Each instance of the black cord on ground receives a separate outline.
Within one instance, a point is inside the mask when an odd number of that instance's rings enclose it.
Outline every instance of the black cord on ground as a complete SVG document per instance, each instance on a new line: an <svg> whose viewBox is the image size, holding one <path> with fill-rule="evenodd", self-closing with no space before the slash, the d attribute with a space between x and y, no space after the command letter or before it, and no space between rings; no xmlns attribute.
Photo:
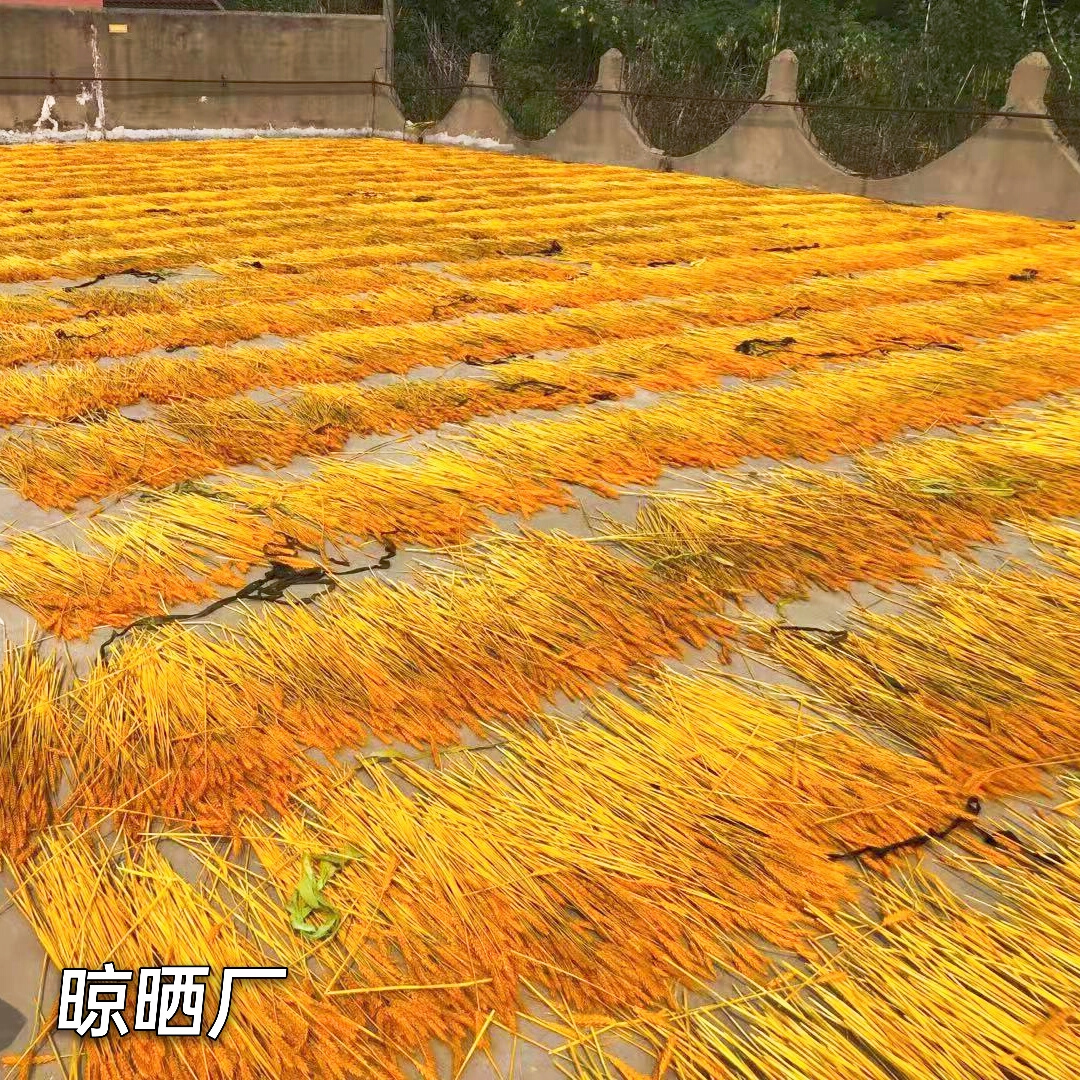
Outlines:
<svg viewBox="0 0 1080 1080"><path fill-rule="evenodd" d="M781 339L772 340L759 338L747 339L738 343L735 347L734 352L744 355L768 355L796 344L796 339L789 336Z"/></svg>
<svg viewBox="0 0 1080 1080"><path fill-rule="evenodd" d="M98 275L93 279L64 287L63 291L69 292L93 286L111 277L122 276L131 276L148 280L153 285L165 280L161 274L131 268Z"/></svg>
<svg viewBox="0 0 1080 1080"><path fill-rule="evenodd" d="M1005 838L1018 848L1023 855L1039 865L1050 868L1058 868L1065 864L1065 859L1059 854L1055 852L1041 852L1028 847L1012 829L1001 830L996 833L988 831L973 825L973 829L980 838L988 845L995 848L1006 848L1000 838Z"/></svg>
<svg viewBox="0 0 1080 1080"><path fill-rule="evenodd" d="M944 828L930 831L888 844L879 846L869 845L849 851L828 854L827 858L833 861L864 858L881 859L899 851L922 846L932 840L943 840L958 828L971 822L971 818L981 813L982 805L978 797L972 796L967 801L965 815L956 817Z"/></svg>
<svg viewBox="0 0 1080 1080"><path fill-rule="evenodd" d="M1030 847L1011 828L993 831L981 827L972 819L981 813L982 805L979 797L973 796L966 801L966 815L957 817L941 830L933 830L889 844L879 846L869 845L850 851L827 854L832 861L863 858L882 859L899 851L923 846L931 840L945 839L954 831L966 825L987 845L994 848L1008 850L1003 840L1007 840L1025 857L1040 866L1052 869L1060 868L1066 861L1061 855L1052 851L1039 851Z"/></svg>
<svg viewBox="0 0 1080 1080"><path fill-rule="evenodd" d="M298 585L321 585L326 587L320 593L294 601L303 606L335 589L338 578L388 569L397 552L397 546L389 535L380 539L385 554L375 563L338 571L330 571L321 566L296 568L275 560L272 555L297 557L302 547L295 538L282 533L283 544L270 543L263 548L264 553L270 560L269 569L259 578L231 594L215 601L196 612L188 614L172 613L145 617L113 632L99 649L100 662L107 662L109 649L116 641L137 629L155 628L170 623L202 619L224 607L240 601L275 603L284 600L289 590Z"/></svg>

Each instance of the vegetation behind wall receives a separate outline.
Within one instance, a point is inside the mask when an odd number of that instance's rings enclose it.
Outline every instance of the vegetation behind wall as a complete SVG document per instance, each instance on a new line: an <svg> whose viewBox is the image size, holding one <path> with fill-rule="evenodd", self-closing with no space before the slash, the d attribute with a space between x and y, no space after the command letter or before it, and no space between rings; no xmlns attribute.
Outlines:
<svg viewBox="0 0 1080 1080"><path fill-rule="evenodd" d="M693 98L754 98L762 92L768 60L780 49L791 47L800 59L800 98L809 103L887 108L882 112L820 107L810 111L811 126L823 149L839 163L868 176L891 176L912 170L955 146L984 122L980 117L916 111L931 108L982 111L1001 108L1012 64L1035 48L1045 53L1053 65L1050 105L1067 137L1080 145L1080 0L396 0L395 81L407 116L414 121L436 120L450 107L465 79L471 51L491 52L503 102L521 133L538 138L556 126L578 105L605 49L617 46L628 58L628 81L638 122L653 144L672 154L690 153L716 138L744 110L742 105ZM337 11L328 5L370 5L371 0L233 0L234 6Z"/></svg>

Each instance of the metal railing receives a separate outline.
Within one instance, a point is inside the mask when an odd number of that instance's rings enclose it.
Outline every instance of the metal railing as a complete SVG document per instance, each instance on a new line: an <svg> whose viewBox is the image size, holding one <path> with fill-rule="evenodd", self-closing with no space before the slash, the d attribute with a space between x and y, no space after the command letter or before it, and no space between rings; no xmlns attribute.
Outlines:
<svg viewBox="0 0 1080 1080"><path fill-rule="evenodd" d="M760 104L804 110L838 110L851 112L881 114L913 114L988 119L998 117L1045 120L1069 124L1080 124L1080 116L1063 116L1050 113L999 109L968 109L951 106L877 105L832 101L766 100L758 98L695 94L660 94L648 91L598 88L593 86L566 84L530 91L552 95L617 96L626 99L701 103L717 105L749 107ZM64 75L51 72L47 74L0 74L0 82L35 82L180 84L234 86L375 87L393 90L395 83L377 78L357 79L270 79L238 78L225 74L215 77L144 76L132 75L101 76L92 74ZM472 89L500 91L498 87L466 82L450 86L424 87L431 93L457 93Z"/></svg>

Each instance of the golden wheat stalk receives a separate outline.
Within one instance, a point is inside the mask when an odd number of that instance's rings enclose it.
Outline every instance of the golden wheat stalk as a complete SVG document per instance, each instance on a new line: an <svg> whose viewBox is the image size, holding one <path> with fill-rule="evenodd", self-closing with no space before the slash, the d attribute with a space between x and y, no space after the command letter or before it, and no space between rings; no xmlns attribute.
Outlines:
<svg viewBox="0 0 1080 1080"><path fill-rule="evenodd" d="M461 237L433 237L424 244L415 242L416 230L406 220L383 230L370 228L370 214L361 214L359 226L346 217L329 226L322 217L317 235L302 218L269 236L264 229L237 230L215 223L187 232L181 226L149 237L140 245L143 225L136 226L128 244L117 243L116 229L109 229L108 247L74 247L59 253L53 247L39 256L14 249L0 259L0 280L24 281L58 275L115 273L126 267L154 270L225 258L253 257L272 268L276 257L288 252L288 264L301 270L306 263L329 265L325 248L329 240L346 245L334 265L351 266L434 259L458 259L493 253L522 254L548 247L553 232L563 235L562 250L569 255L605 257L613 251L622 253L624 262L663 262L671 251L680 259L696 248L698 254L799 249L847 242L852 229L847 217L857 221L864 239L916 240L943 233L941 222L924 211L906 208L900 213L867 215L865 207L852 200L833 219L791 226L789 205L781 203L740 224L727 207L682 212L686 220L623 226L614 241L606 227L565 230L565 216L541 217L542 209L526 214L528 233L509 233L502 222L491 222L490 236L464 225ZM1054 235L1054 227L1012 219L990 220L984 215L968 215L972 241L989 232L998 243L1037 241ZM709 236L701 227L715 213L719 235Z"/></svg>
<svg viewBox="0 0 1080 1080"><path fill-rule="evenodd" d="M29 854L33 836L52 820L52 802L61 773L61 762L68 751L66 723L60 700L62 671L55 662L42 656L32 645L15 646L5 640L0 665L0 863L18 864Z"/></svg>
<svg viewBox="0 0 1080 1080"><path fill-rule="evenodd" d="M258 478L239 474L214 484L203 494L178 493L156 499L124 515L102 515L87 530L88 546L78 551L43 538L17 534L0 553L0 590L31 611L42 624L65 635L79 635L101 622L117 625L165 605L210 594L206 574L225 581L264 560L261 552L279 530L297 536L310 546L392 533L427 543L457 542L485 526L484 508L525 513L571 501L563 483L581 483L610 494L626 483L654 481L664 466L719 467L749 456L818 458L870 445L910 428L969 422L1018 399L1032 399L1080 382L1080 358L1068 323L955 352L935 349L899 354L853 367L795 375L787 384L683 395L638 409L595 410L572 417L472 427L460 449L427 451L412 466L332 461L304 479ZM197 540L198 555L181 555ZM38 561L51 568L45 577L38 573Z"/></svg>
<svg viewBox="0 0 1080 1080"><path fill-rule="evenodd" d="M1080 397L1073 393L1040 409L1018 411L978 432L958 438L931 438L885 446L855 456L853 478L786 466L763 474L752 483L717 478L695 491L650 493L632 530L611 526L619 540L656 569L671 575L699 577L729 596L758 592L771 600L804 596L813 587L842 591L858 580L881 584L918 582L929 568L941 565L934 552L963 550L976 543L1000 540L997 523L1029 524L1035 518L1074 514L1080 507Z"/></svg>
<svg viewBox="0 0 1080 1080"><path fill-rule="evenodd" d="M50 310L49 318L9 329L0 352L0 364L126 356L146 349L229 343L266 334L288 337L329 329L447 319L470 312L539 311L616 299L630 301L714 289L721 274L739 282L743 270L759 283L753 291L733 293L730 321L761 319L784 306L799 312L842 307L848 294L858 303L925 298L931 291L943 296L972 289L1018 291L1008 272L1019 265L1040 264L1045 280L1068 282L1080 263L1070 248L1054 242L993 254L965 255L957 259L903 267L856 280L820 278L792 290L792 282L806 267L776 254L766 260L704 260L695 264L592 271L567 281L476 284L466 291L459 283L415 269L389 272L371 297L354 298L350 294L373 284L371 268L362 267L332 275L317 272L297 275L255 275L260 290L251 298L252 272L245 268L242 296L230 295L231 280L194 281L175 289L131 290L99 289L79 299L86 318L34 296L15 298ZM876 254L872 246L844 249L863 270ZM926 258L930 251L909 250L903 254L909 264ZM886 247L881 259L895 258L895 248ZM65 316L63 329L51 325Z"/></svg>
<svg viewBox="0 0 1080 1080"><path fill-rule="evenodd" d="M650 1048L658 1069L684 1080L709 1080L718 1075L758 1080L812 1080L824 1076L856 1080L884 1080L898 1076L1022 1076L1037 1080L1067 1080L1080 1066L1077 1035L1080 1006L1075 908L1080 896L1080 834L1073 823L1035 825L1035 840L1058 854L1052 876L1040 872L1020 857L994 870L971 860L950 860L953 867L1002 899L979 907L953 893L926 869L897 880L872 883L877 912L849 911L824 917L826 935L808 966L789 968L743 992L630 1022L563 1024L568 1049L601 1045L600 1034L626 1036ZM588 1057L591 1066L619 1070L621 1065L601 1051Z"/></svg>
<svg viewBox="0 0 1080 1080"><path fill-rule="evenodd" d="M302 775L296 754L313 745L330 755L374 737L430 748L448 745L494 716L526 725L539 704L556 693L575 695L607 680L624 678L639 664L678 655L685 640L699 645L727 631L727 623L709 614L709 596L693 586L677 590L594 544L557 535L530 534L523 537L499 536L478 549L462 551L453 570L424 572L414 586L369 583L334 592L313 609L290 605L248 618L240 632L218 641L174 627L129 641L72 693L83 724L77 770L92 794L78 797L91 805L131 804L131 813L156 806L165 817L197 816L208 828L226 831L235 826L234 806L257 810L266 802L282 809Z"/></svg>
<svg viewBox="0 0 1080 1080"><path fill-rule="evenodd" d="M903 615L858 614L843 641L814 640L814 636L764 632L757 643L815 690L826 704L842 709L861 722L904 738L975 794L1007 792L1038 784L1040 768L1080 761L1075 688L1079 656L1071 626L1080 608L1080 576L1017 566L991 573L974 570L925 586L910 597ZM1036 533L1072 554L1080 548L1080 537L1071 529ZM1068 569L1070 558L1058 558L1058 569Z"/></svg>

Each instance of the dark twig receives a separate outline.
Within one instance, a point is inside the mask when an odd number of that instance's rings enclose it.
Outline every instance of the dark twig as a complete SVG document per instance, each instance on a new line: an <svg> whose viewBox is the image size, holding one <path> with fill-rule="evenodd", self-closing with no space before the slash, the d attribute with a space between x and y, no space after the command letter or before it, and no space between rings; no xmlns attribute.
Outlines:
<svg viewBox="0 0 1080 1080"><path fill-rule="evenodd" d="M885 845L868 845L850 851L829 853L827 858L834 861L851 859L856 860L864 858L883 859L896 852L925 845L932 840L941 840L946 838L954 831L964 825L971 823L971 818L981 812L982 805L978 797L972 796L967 801L965 815L955 817L944 829L932 830Z"/></svg>
<svg viewBox="0 0 1080 1080"><path fill-rule="evenodd" d="M152 284L160 283L165 278L160 274L132 268L113 272L99 274L95 278L69 286L65 286L63 291L69 292L93 286L111 277L124 276L131 276L147 280Z"/></svg>
<svg viewBox="0 0 1080 1080"><path fill-rule="evenodd" d="M281 544L270 543L264 546L264 553L269 559L269 569L260 577L230 595L220 598L196 612L188 614L166 614L145 617L113 632L100 648L99 657L102 662L107 662L109 649L118 640L134 630L158 627L170 623L202 619L228 605L245 600L274 603L284 600L289 590L300 585L321 585L325 587L319 594L296 600L298 604L306 605L337 587L338 578L387 569L398 552L396 545L389 535L381 539L384 555L375 563L338 571L329 571L321 566L298 568L279 562L276 558L300 556L301 546L296 539L282 533L283 540Z"/></svg>

